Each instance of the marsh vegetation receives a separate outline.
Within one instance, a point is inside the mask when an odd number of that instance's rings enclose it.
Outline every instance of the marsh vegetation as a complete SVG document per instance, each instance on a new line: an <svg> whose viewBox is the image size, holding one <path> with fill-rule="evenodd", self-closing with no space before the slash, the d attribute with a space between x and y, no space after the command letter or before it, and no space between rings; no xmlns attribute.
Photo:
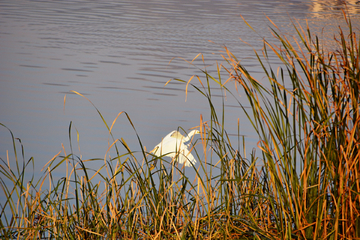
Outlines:
<svg viewBox="0 0 360 240"><path fill-rule="evenodd" d="M6 201L1 203L0 236L4 239L162 239L360 239L360 89L359 40L356 31L352 29L351 20L344 14L348 29L339 29L334 38L335 48L326 49L318 36L313 35L308 27L303 29L297 22L293 25L298 35L292 39L273 24L272 28L275 44L264 40L263 51L254 53L268 82L264 84L253 76L239 60L225 47L222 55L225 62L217 64L218 74L210 75L205 68L199 68L203 74L187 80L173 79L184 82L185 89L193 87L208 101L210 121L199 120L200 137L194 144L193 154L200 162L194 167L195 177L191 181L180 164L176 164L153 154L143 146L131 119L125 112L120 113L112 123L108 124L97 110L108 130L111 141L103 159L84 159L65 149L57 154L44 166L42 178L31 177L31 167L35 159L25 159L21 143L11 134L14 148L0 162L0 186ZM232 143L224 123L225 109L216 109L211 87L215 84L228 96L238 99L237 89L244 92L248 102L238 101L260 139L254 152L244 155L246 139L238 133L239 142ZM136 153L130 149L125 139L119 139L111 133L118 116L128 120L138 138L141 151ZM274 70L269 59L269 55L275 56L283 63ZM60 166L66 169L61 179L54 178L53 174ZM94 161L103 163L99 169L92 170L89 166ZM69 130L69 140L72 147L74 141L71 137L72 127L70 123Z"/></svg>

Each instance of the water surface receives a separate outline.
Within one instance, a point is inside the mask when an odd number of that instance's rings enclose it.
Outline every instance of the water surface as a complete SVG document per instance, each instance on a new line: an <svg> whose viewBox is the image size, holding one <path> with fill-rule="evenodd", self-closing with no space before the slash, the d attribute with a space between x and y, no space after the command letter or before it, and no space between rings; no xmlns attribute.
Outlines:
<svg viewBox="0 0 360 240"><path fill-rule="evenodd" d="M173 81L164 86L168 80L176 78L187 79L201 72L177 57L191 60L199 53L203 53L210 70L215 69L216 61L223 62L219 52L225 44L261 80L260 69L256 62L251 45L256 49L262 49L261 38L272 39L266 15L282 29L289 34L293 32L289 18L295 18L304 23L307 18L312 27L326 37L331 36L342 23L341 12L343 1L256 0L246 1L225 0L221 1L202 0L188 1L90 1L80 0L58 1L20 0L16 1L2 0L0 6L0 121L12 130L16 138L20 138L25 147L25 158L34 157L37 165L41 167L58 152L62 149L61 144L69 151L68 129L70 122L80 135L81 153L75 148L76 153L86 158L103 157L108 147L108 136L106 128L93 106L87 100L69 92L73 89L83 94L93 102L110 125L119 112L127 111L144 145L149 149L156 145L166 134L180 126L186 130L199 124L200 114L207 121L210 115L206 99L190 88L185 102L185 85ZM249 148L254 147L257 140L250 128L241 110L229 99L226 103L228 131L236 133L237 118L241 121L240 131L250 140ZM121 115L113 130L114 138L124 138L133 150L139 150L136 136L126 117ZM13 160L10 133L4 128L0 128L0 157L6 160L6 149ZM359 30L359 1L347 1L355 28ZM240 16L244 17L258 33L253 32L244 22ZM245 97L239 96L240 101L246 101ZM201 68L201 61L194 61ZM64 108L64 96L67 103Z"/></svg>

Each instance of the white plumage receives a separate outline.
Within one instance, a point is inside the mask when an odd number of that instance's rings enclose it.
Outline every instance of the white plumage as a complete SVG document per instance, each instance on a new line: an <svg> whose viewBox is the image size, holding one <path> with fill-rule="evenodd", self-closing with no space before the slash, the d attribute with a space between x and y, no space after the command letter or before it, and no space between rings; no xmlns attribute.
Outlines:
<svg viewBox="0 0 360 240"><path fill-rule="evenodd" d="M197 130L193 130L189 133L187 137L183 136L179 131L174 130L167 135L158 145L156 145L153 151L154 155L159 156L160 156L164 155L172 158L176 157L175 159L180 163L185 165L185 166L189 167L196 163L196 159L194 157L190 152L188 148L191 144L184 144L187 142L191 139L193 135L201 133Z"/></svg>

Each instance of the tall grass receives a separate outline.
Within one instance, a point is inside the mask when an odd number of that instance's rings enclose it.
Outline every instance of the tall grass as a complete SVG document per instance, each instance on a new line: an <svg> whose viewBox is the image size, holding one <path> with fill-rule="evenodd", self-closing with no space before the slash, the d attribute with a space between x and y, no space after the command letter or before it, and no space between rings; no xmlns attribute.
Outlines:
<svg viewBox="0 0 360 240"><path fill-rule="evenodd" d="M360 239L360 138L359 91L360 87L359 42L348 18L344 15L348 28L346 33L340 28L336 38L337 48L330 50L323 49L321 42L308 28L304 30L300 25L293 24L298 36L291 40L273 23L273 34L277 43L271 44L265 40L262 53L255 52L260 66L269 81L269 88L254 78L226 47L223 55L225 64L218 65L218 75L212 76L202 68L203 77L196 76L202 87L192 84L193 78L187 82L186 90L190 84L209 101L209 122L199 118L200 139L194 143L194 151L200 163L194 168L195 178L191 180L180 165L155 156L143 147L129 116L122 111L109 126L96 108L108 130L111 141L103 159L83 159L65 148L43 167L43 176L38 179L28 174L34 159L26 160L23 153L22 146L9 130L14 147L11 154L0 160L0 184L6 201L1 203L0 236L4 239L59 239L235 239ZM225 108L217 109L211 86L213 82L236 98L235 87L243 89L248 100L247 104L238 103L250 121L260 140L257 146L259 154L252 153L246 158L243 151L246 139L239 137L244 146L232 143L225 127ZM112 133L112 129L118 118L123 116L127 119L139 140L140 152L133 152L124 139L117 139ZM275 54L284 65L274 71L268 61L270 54ZM62 178L56 179L53 175L62 165L66 169ZM88 166L90 162L102 162L102 167L93 171ZM72 145L72 123L69 127L69 141Z"/></svg>
<svg viewBox="0 0 360 240"><path fill-rule="evenodd" d="M281 45L274 45L264 40L263 58L255 52L271 87L267 90L250 74L227 49L224 58L232 67L226 68L230 75L230 79L241 85L246 93L252 112L246 112L260 138L259 147L262 151L262 158L265 163L264 172L264 195L268 197L271 214L278 235L285 239L295 235L307 239L319 239L359 238L360 230L360 174L360 119L359 110L360 104L359 41L352 29L351 21L344 15L349 29L345 34L341 28L336 38L337 48L332 50L324 50L317 36L312 35L309 28L305 30L299 25L294 27L298 34L297 38L291 39L280 33L280 29L273 25L273 35ZM270 52L278 57L284 65L276 72L265 62Z"/></svg>

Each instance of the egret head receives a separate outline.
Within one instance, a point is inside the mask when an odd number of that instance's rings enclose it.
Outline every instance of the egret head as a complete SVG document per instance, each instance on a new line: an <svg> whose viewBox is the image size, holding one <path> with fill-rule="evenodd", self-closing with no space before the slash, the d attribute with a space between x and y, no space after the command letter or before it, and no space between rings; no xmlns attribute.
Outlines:
<svg viewBox="0 0 360 240"><path fill-rule="evenodd" d="M195 134L200 134L200 131L196 129L194 130L193 130L187 135L188 136L184 138L185 143L186 142L190 140Z"/></svg>
<svg viewBox="0 0 360 240"><path fill-rule="evenodd" d="M196 129L194 130L193 130L187 135L190 137L196 134L200 134L200 131Z"/></svg>
<svg viewBox="0 0 360 240"><path fill-rule="evenodd" d="M194 132L194 134L200 134L200 131L196 129L191 131L192 132Z"/></svg>

